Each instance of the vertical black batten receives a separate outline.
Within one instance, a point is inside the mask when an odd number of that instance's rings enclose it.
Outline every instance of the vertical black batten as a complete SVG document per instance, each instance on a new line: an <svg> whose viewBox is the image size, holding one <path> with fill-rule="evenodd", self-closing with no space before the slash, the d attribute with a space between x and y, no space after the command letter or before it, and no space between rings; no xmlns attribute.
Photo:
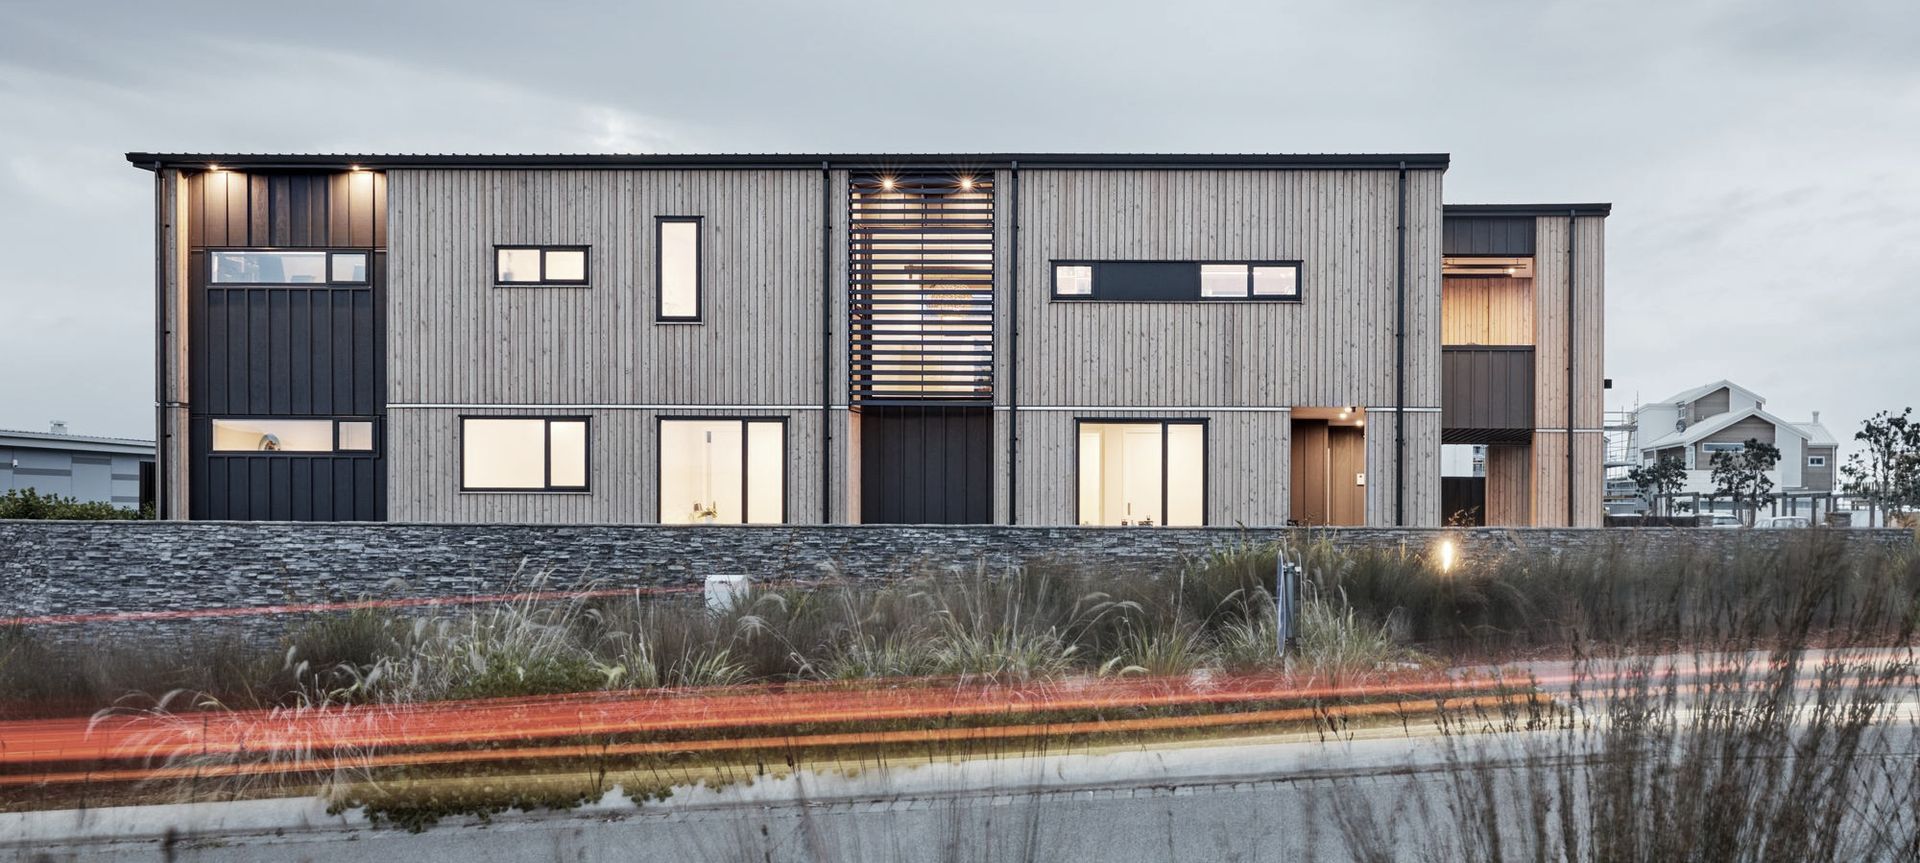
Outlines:
<svg viewBox="0 0 1920 863"><path fill-rule="evenodd" d="M1018 421L1019 319L1018 275L1019 269L1020 193L1019 164L1017 160L1010 162L1010 195L1011 229L1009 235L1008 304L1009 316L1008 371L1008 405L1009 429L1008 452L1008 525L1017 524L1018 445L1019 433Z"/></svg>
<svg viewBox="0 0 1920 863"><path fill-rule="evenodd" d="M167 275L171 258L168 252L168 234L174 231L167 202L165 170L157 160L152 167L155 176L156 238L156 320L161 326L156 348L156 414L157 418L155 460L155 519L164 520L169 516L168 456L169 440L167 420L169 410L172 406L167 398L168 361L173 333L167 326L166 310L169 304Z"/></svg>
<svg viewBox="0 0 1920 863"><path fill-rule="evenodd" d="M1404 503L1406 482L1405 457L1405 354L1407 171L1406 163L1401 161L1398 171L1397 244L1395 362L1396 366L1394 518L1396 526L1405 526Z"/></svg>
<svg viewBox="0 0 1920 863"><path fill-rule="evenodd" d="M822 422L820 452L821 470L821 524L831 524L831 490L832 482L831 459L831 379L832 336L831 219L833 187L829 162L821 161L821 212L822 224L821 247L821 309L822 319L821 398Z"/></svg>
<svg viewBox="0 0 1920 863"><path fill-rule="evenodd" d="M1566 467L1567 527L1575 526L1574 451L1575 422L1574 405L1575 292L1575 250L1577 222L1577 210L1569 209L1568 218L1567 285L1566 397L1567 401L1566 424Z"/></svg>

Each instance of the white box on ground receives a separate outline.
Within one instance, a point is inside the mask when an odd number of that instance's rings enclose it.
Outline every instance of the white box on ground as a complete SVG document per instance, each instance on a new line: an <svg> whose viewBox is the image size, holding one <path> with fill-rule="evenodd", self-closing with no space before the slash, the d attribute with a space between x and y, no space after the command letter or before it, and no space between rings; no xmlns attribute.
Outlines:
<svg viewBox="0 0 1920 863"><path fill-rule="evenodd" d="M709 574L705 581L705 601L709 610L718 612L730 610L735 604L737 600L744 597L750 588L750 578L743 574Z"/></svg>

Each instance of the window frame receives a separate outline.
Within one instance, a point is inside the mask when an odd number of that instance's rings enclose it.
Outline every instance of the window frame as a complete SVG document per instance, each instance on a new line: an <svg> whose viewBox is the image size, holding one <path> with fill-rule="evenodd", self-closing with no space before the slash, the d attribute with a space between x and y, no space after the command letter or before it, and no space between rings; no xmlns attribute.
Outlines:
<svg viewBox="0 0 1920 863"><path fill-rule="evenodd" d="M1824 469L1828 467L1828 457L1825 455L1810 455L1807 456L1807 463L1806 467Z"/></svg>
<svg viewBox="0 0 1920 863"><path fill-rule="evenodd" d="M736 422L741 425L742 501L741 522L715 523L710 526L748 526L773 524L788 525L793 455L791 445L789 415L740 415L676 414L656 416L654 426L654 515L653 524L674 527L698 527L703 525L668 525L664 520L661 498L662 474L661 468L663 427L667 422ZM745 424L754 422L779 423L782 443L781 486L779 521L772 523L746 521L750 474L747 468L751 461L750 438Z"/></svg>
<svg viewBox="0 0 1920 863"><path fill-rule="evenodd" d="M1049 300L1053 302L1088 303L1265 303L1298 304L1303 302L1306 292L1304 261L1299 259L1102 259L1060 258L1049 260ZM1111 264L1162 264L1191 265L1195 271L1196 291L1193 297L1118 298L1100 296L1100 267ZM1201 294L1200 268L1211 265L1245 266L1247 270L1245 296L1208 297ZM1294 274L1294 293L1289 295L1254 294L1255 269L1273 267L1290 267ZM1059 290L1059 269L1069 267L1091 267L1090 294L1062 294Z"/></svg>
<svg viewBox="0 0 1920 863"><path fill-rule="evenodd" d="M207 418L207 455L221 457L281 457L285 456L376 457L382 452L383 436L383 424L378 416L362 415L298 416L276 415L247 415L226 414ZM330 450L224 450L215 448L213 441L214 424L228 421L281 421L330 422ZM371 448L346 450L340 448L340 425L345 422L365 422L371 425Z"/></svg>
<svg viewBox="0 0 1920 863"><path fill-rule="evenodd" d="M495 288L590 287L593 274L592 245L583 244L494 244L493 249L495 258L491 273L491 280ZM538 281L506 281L501 278L500 257L502 251L517 251L531 250L539 252L540 268ZM580 279L555 280L547 277L548 253L556 251L577 251L583 255L582 274Z"/></svg>
<svg viewBox="0 0 1920 863"><path fill-rule="evenodd" d="M1179 527L1211 527L1210 485L1206 472L1211 462L1211 437L1210 417L1135 416L1131 417L1077 416L1074 424L1072 462L1075 468L1073 525L1084 527L1119 527L1106 525L1084 525L1080 508L1080 445L1082 426L1086 424L1125 424L1161 427L1160 484L1160 515L1163 522L1168 508L1168 450L1170 437L1166 427L1174 425L1198 425L1201 429L1201 521L1199 525ZM1165 523L1156 523L1153 527L1168 527Z"/></svg>
<svg viewBox="0 0 1920 863"><path fill-rule="evenodd" d="M704 265L705 247L704 215L656 215L655 220L654 243L654 267L655 323L682 324L704 324L705 300ZM692 223L694 227L694 313L690 316L668 316L664 311L666 287L664 283L664 229L668 223Z"/></svg>
<svg viewBox="0 0 1920 863"><path fill-rule="evenodd" d="M204 286L209 289L268 287L304 289L371 289L376 267L372 249L364 247L279 247L257 246L220 246L204 248L206 260L202 271L205 277ZM218 255L237 253L288 254L318 254L323 257L325 280L318 282L256 281L222 281L216 278ZM357 281L335 278L333 257L337 254L359 254L365 256L366 278Z"/></svg>
<svg viewBox="0 0 1920 863"><path fill-rule="evenodd" d="M594 458L593 423L590 415L536 415L460 414L459 419L459 493L570 494L591 494ZM467 435L465 425L468 420L496 420L543 421L542 446L542 487L470 487L467 482L466 467ZM585 462L583 472L584 484L579 486L554 486L552 478L552 425L556 422L579 422L585 425L583 457Z"/></svg>

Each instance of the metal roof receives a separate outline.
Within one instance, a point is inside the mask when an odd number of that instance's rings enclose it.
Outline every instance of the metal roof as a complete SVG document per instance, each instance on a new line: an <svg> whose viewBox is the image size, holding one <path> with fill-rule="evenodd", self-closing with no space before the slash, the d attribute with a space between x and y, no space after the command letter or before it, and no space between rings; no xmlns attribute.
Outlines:
<svg viewBox="0 0 1920 863"><path fill-rule="evenodd" d="M463 168L674 168L819 169L823 164L835 168L871 169L901 166L946 166L981 169L1013 165L1040 168L1139 169L1154 168L1367 169L1380 170L1401 169L1446 170L1450 156L1444 153L1374 154L1172 154L1025 153L895 154L308 154L172 153L128 152L125 158L136 167L150 170L158 166L200 169L208 168L337 170L424 167Z"/></svg>
<svg viewBox="0 0 1920 863"><path fill-rule="evenodd" d="M1589 202L1585 203L1474 204L1444 204L1444 216L1448 218L1482 218L1564 216L1568 215L1605 217L1610 215L1612 203Z"/></svg>
<svg viewBox="0 0 1920 863"><path fill-rule="evenodd" d="M154 442L147 440L65 434L0 429L0 446L24 448L153 455L155 448Z"/></svg>

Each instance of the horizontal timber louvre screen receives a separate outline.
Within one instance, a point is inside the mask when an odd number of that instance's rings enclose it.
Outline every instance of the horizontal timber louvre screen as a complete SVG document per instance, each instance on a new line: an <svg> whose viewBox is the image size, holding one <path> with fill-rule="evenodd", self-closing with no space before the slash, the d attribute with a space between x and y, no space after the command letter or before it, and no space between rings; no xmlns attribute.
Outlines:
<svg viewBox="0 0 1920 863"><path fill-rule="evenodd" d="M851 173L849 180L849 382L851 399L857 403L925 404L990 401L993 395L994 257L994 191L990 172L939 171L916 173Z"/></svg>

